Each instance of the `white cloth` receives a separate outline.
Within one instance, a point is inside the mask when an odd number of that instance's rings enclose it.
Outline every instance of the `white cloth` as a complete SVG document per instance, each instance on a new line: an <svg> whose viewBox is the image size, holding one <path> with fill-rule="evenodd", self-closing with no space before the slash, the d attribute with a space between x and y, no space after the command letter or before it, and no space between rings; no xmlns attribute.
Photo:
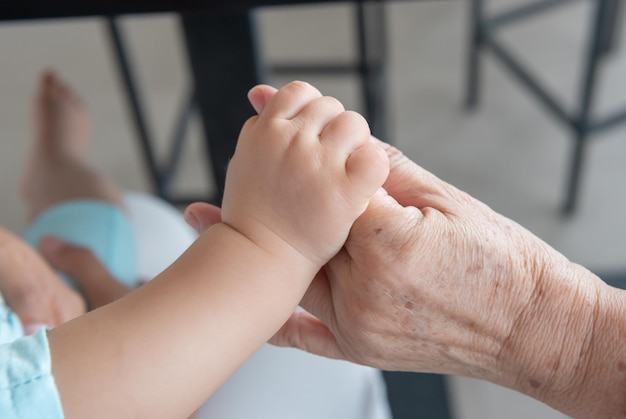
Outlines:
<svg viewBox="0 0 626 419"><path fill-rule="evenodd" d="M250 358L199 410L198 419L391 419L384 381L381 373L377 370L355 364L318 357L298 350L265 345ZM180 212L171 206L151 196L137 193L127 193L125 197L138 244L138 269L140 279L151 279L172 263L196 239L196 234L184 221Z"/></svg>

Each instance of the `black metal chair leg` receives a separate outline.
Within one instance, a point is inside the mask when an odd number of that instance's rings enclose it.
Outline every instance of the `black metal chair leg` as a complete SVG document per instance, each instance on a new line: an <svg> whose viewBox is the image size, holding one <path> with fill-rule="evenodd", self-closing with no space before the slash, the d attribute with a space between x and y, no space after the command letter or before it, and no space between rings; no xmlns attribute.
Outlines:
<svg viewBox="0 0 626 419"><path fill-rule="evenodd" d="M361 78L365 114L370 124L371 130L374 135L389 142L388 130L386 123L386 67L387 49L385 4L380 1L369 1L367 2L358 2L356 6L358 45L358 68Z"/></svg>
<svg viewBox="0 0 626 419"><path fill-rule="evenodd" d="M598 67L600 61L610 49L606 44L613 38L609 32L615 30L615 25L610 24L612 18L611 11L614 7L614 0L596 0L596 8L591 27L591 34L588 49L586 66L580 94L580 103L575 125L575 142L572 159L570 165L568 182L563 209L564 215L570 215L575 211L580 185L581 173L583 169L586 143L588 139L591 119L591 113L594 97Z"/></svg>
<svg viewBox="0 0 626 419"><path fill-rule="evenodd" d="M224 185L227 165L234 152L239 132L245 121L255 113L247 101L247 92L263 78L260 73L261 65L258 61L254 21L248 12L227 12L223 14L207 13L198 13L182 14L181 19L183 38L187 49L193 83L195 87L195 98L198 112L204 127L206 144L205 151L208 159L212 164L214 182L218 189L216 197L210 199L220 205Z"/></svg>
<svg viewBox="0 0 626 419"><path fill-rule="evenodd" d="M188 138L187 134L192 115L196 107L196 102L194 89L192 88L183 99L172 135L172 139L167 154L167 159L163 165L164 166L162 180L165 190L172 191L172 184L181 162L183 150Z"/></svg>
<svg viewBox="0 0 626 419"><path fill-rule="evenodd" d="M624 0L610 0L607 5L607 9L605 15L606 19L604 26L602 44L602 54L607 55L616 50L617 45L620 41L624 10Z"/></svg>
<svg viewBox="0 0 626 419"><path fill-rule="evenodd" d="M574 147L572 153L572 158L570 163L568 183L567 184L566 196L562 210L563 214L568 216L573 214L575 211L578 198L578 194L580 186L580 180L584 154L586 143L586 137L584 134L575 139Z"/></svg>
<svg viewBox="0 0 626 419"><path fill-rule="evenodd" d="M480 57L483 41L482 33L483 17L483 0L472 0L470 7L470 29L471 33L469 38L469 42L467 62L467 74L465 104L465 109L470 110L474 109L478 106L480 83Z"/></svg>
<svg viewBox="0 0 626 419"><path fill-rule="evenodd" d="M116 16L110 16L106 18L106 22L113 54L116 60L127 101L129 105L133 122L138 138L153 190L160 197L166 200L169 200L162 174L156 158L155 152L152 146L152 137L150 133L133 73L131 63L125 45L122 30Z"/></svg>
<svg viewBox="0 0 626 419"><path fill-rule="evenodd" d="M566 180L565 194L562 205L562 212L567 215L572 214L576 208L582 174L584 167L587 142L591 135L626 121L626 110L620 110L599 120L594 120L592 113L597 76L602 60L615 50L622 24L625 0L594 0L595 12L592 19L578 102L578 109L570 113L561 104L523 64L500 43L495 36L496 29L527 19L535 15L573 2L575 0L536 0L505 12L488 17L484 16L483 11L484 0L472 0L470 12L470 21L471 33L467 61L467 80L465 104L468 109L476 108L479 100L480 76L479 54L484 50L489 50L534 97L560 122L572 131L574 143Z"/></svg>

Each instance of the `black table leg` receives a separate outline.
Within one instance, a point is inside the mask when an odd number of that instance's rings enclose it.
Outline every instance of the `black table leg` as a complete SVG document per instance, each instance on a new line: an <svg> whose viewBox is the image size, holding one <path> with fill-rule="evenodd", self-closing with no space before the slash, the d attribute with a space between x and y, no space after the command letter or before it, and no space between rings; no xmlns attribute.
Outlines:
<svg viewBox="0 0 626 419"><path fill-rule="evenodd" d="M227 165L234 152L238 135L243 124L254 112L247 100L247 92L261 80L258 63L254 22L249 12L235 12L226 14L209 13L205 14L197 13L181 16L182 27L188 53L191 73L195 87L196 103L202 120L206 138L207 161L212 163L214 180L218 190L218 195L214 200L217 204L221 203Z"/></svg>

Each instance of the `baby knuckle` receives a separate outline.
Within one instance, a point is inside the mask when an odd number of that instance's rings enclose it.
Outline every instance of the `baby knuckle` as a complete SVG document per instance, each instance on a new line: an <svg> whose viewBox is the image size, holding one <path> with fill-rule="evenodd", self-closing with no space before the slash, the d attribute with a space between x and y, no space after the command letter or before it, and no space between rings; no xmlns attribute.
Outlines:
<svg viewBox="0 0 626 419"><path fill-rule="evenodd" d="M337 98L330 96L324 96L319 99L319 100L323 102L325 106L329 109L332 109L341 112L345 109L342 103Z"/></svg>
<svg viewBox="0 0 626 419"><path fill-rule="evenodd" d="M370 133L369 123L367 121L362 115L354 111L346 110L341 113L340 117L347 126L348 123L353 131L359 131L363 134L369 135Z"/></svg>
<svg viewBox="0 0 626 419"><path fill-rule="evenodd" d="M304 95L313 93L314 94L320 94L316 88L310 84L303 81L297 80L289 83L283 89L291 91L295 94L300 94Z"/></svg>

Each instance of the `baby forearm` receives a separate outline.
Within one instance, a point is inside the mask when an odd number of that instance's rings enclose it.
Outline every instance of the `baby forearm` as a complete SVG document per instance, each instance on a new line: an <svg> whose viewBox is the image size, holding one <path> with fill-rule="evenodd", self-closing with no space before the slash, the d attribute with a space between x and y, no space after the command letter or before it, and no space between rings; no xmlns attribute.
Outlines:
<svg viewBox="0 0 626 419"><path fill-rule="evenodd" d="M279 328L296 306L314 274L309 267L288 263L265 251L225 225L218 224L207 231L169 268L148 284L118 301L51 331L50 340L53 370L67 417L144 417L173 417L190 413L224 381L234 370Z"/></svg>

